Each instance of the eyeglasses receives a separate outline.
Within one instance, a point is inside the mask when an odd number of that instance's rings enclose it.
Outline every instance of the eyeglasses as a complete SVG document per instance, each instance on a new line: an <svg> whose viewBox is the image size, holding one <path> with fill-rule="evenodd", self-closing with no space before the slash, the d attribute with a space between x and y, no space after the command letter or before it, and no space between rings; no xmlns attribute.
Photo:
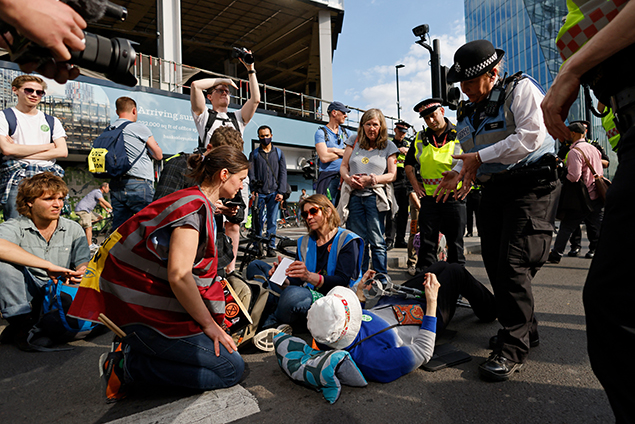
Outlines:
<svg viewBox="0 0 635 424"><path fill-rule="evenodd" d="M313 207L308 210L309 211L306 210L302 211L301 214L302 218L307 219L309 215L314 216L318 213L321 209L317 207Z"/></svg>
<svg viewBox="0 0 635 424"><path fill-rule="evenodd" d="M219 93L220 94L225 94L229 95L230 93L231 92L227 89L215 89L214 91Z"/></svg>
<svg viewBox="0 0 635 424"><path fill-rule="evenodd" d="M32 88L24 87L23 90L25 94L30 95L34 94L34 92L37 96L42 97L46 95L46 92L43 90L35 90Z"/></svg>

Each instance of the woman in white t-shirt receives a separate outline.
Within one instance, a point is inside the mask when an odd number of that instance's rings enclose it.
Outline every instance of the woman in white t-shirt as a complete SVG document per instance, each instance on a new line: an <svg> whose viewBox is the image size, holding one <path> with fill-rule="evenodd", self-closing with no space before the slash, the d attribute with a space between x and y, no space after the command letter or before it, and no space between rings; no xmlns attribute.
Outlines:
<svg viewBox="0 0 635 424"><path fill-rule="evenodd" d="M388 187L396 178L396 156L398 150L394 143L388 140L387 126L383 113L378 109L370 109L362 115L356 138L352 137L347 140L340 170L344 182L350 186L351 192L350 199L348 203L349 215L347 221L347 228L360 236L371 250L373 265L373 269L379 273L387 273L387 266L386 245L384 235L386 214L390 212L389 200L392 196L392 188ZM369 258L365 247L362 266L363 272L369 268Z"/></svg>

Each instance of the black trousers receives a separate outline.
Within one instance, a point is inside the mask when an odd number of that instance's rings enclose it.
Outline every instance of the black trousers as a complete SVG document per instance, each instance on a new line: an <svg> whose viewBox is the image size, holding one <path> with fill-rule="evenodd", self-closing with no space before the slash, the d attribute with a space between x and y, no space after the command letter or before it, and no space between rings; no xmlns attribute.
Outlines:
<svg viewBox="0 0 635 424"><path fill-rule="evenodd" d="M635 284L633 280L631 264L635 255L632 241L635 236L635 222L632 211L635 204L633 193L633 182L635 182L635 126L621 135L619 151L619 165L606 199L604 218L602 223L597 251L593 259L585 285L583 297L586 315L589 359L594 372L605 389L618 423L635 423L635 409L632 402L635 397L635 362L631 359L635 348L635 314L633 310L633 301L635 297Z"/></svg>
<svg viewBox="0 0 635 424"><path fill-rule="evenodd" d="M499 340L503 341L499 352L509 360L521 363L525 361L529 351L529 334L537 334L537 323L534 313L534 300L532 292L531 281L548 257L552 238L553 227L561 186L560 181L546 182L533 187L523 187L523 184L531 184L531 181L506 182L489 183L484 186L479 212L481 231L480 235L483 261L496 298L497 314L500 323L503 327L498 333Z"/></svg>
<svg viewBox="0 0 635 424"><path fill-rule="evenodd" d="M480 204L481 196L482 194L480 190L471 190L466 197L467 231L468 234L472 234L474 226L474 215L476 215L476 225L478 234L480 234L480 227L478 217L478 211Z"/></svg>
<svg viewBox="0 0 635 424"><path fill-rule="evenodd" d="M400 184L393 189L398 207L398 211L394 218L391 218L390 212L386 216L385 234L387 241L392 241L396 243L405 243L405 238L407 223L409 216L409 202L408 195L411 190L407 185Z"/></svg>
<svg viewBox="0 0 635 424"><path fill-rule="evenodd" d="M490 322L496 319L496 311L494 295L466 269L462 265L448 263L440 260L423 271L430 272L436 275L440 285L437 301L437 334L439 334L447 327L455 313L459 294L463 296L469 301L474 313L481 321ZM425 273L420 273L405 282L404 286L418 289L422 289L422 285L425 279Z"/></svg>
<svg viewBox="0 0 635 424"><path fill-rule="evenodd" d="M465 231L466 219L466 209L465 202L452 199L448 199L445 203L441 202L437 203L435 198L431 196L426 196L420 199L421 205L418 218L420 235L419 255L416 267L420 269L426 268L437 261L437 255L439 232L445 235L448 249L448 262L461 264L465 264L463 235Z"/></svg>
<svg viewBox="0 0 635 424"><path fill-rule="evenodd" d="M594 210L584 215L565 216L562 220L560 226L554 245L553 252L559 256L563 255L567 242L571 238L571 246L574 247L574 243L573 234L576 230L581 232L580 225L583 220L586 224L588 238L590 243L588 248L592 251L596 251L599 235L599 231L603 216L603 201L599 198L592 201ZM576 246L581 247L581 240L578 240Z"/></svg>

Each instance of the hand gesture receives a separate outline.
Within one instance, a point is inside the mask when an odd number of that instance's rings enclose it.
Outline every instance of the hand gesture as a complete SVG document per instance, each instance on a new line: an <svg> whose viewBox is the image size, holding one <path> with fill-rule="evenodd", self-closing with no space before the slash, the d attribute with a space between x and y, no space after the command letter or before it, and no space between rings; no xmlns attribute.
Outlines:
<svg viewBox="0 0 635 424"><path fill-rule="evenodd" d="M437 203L442 200L444 203L447 199L453 190L454 192L457 187L460 180L460 175L458 172L450 170L442 173L443 179L441 183L437 187L433 195L437 198Z"/></svg>
<svg viewBox="0 0 635 424"><path fill-rule="evenodd" d="M429 272L425 274L425 279L423 283L427 304L429 305L433 303L436 305L438 295L438 291L440 287L440 284L435 274Z"/></svg>
<svg viewBox="0 0 635 424"><path fill-rule="evenodd" d="M46 269L47 273L51 279L53 279L54 283L58 284L58 278L62 277L70 282L77 283L81 282L81 280L85 272L86 267L85 266L75 271L59 266L52 264Z"/></svg>
<svg viewBox="0 0 635 424"><path fill-rule="evenodd" d="M357 286L356 294L361 303L367 300L362 292L365 290L370 289L371 285L370 281L375 277L376 271L370 269L365 272L361 280Z"/></svg>

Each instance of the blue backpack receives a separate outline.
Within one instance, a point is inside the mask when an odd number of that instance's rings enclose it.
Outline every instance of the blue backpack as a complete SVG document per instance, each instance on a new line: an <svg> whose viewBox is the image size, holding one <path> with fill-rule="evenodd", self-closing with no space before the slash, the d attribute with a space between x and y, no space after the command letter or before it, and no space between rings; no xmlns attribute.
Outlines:
<svg viewBox="0 0 635 424"><path fill-rule="evenodd" d="M79 285L70 285L65 283L63 279L59 279L56 285L51 278L45 286L44 299L42 305L41 317L36 325L37 331L41 331L47 336L56 342L65 342L84 338L94 329L100 324L73 318L66 315L77 293Z"/></svg>
<svg viewBox="0 0 635 424"><path fill-rule="evenodd" d="M117 127L113 126L109 126L104 132L93 141L93 146L88 156L88 166L89 170L96 178L117 178L125 175L144 153L144 151L131 163L126 152L123 131L132 121L127 121Z"/></svg>

